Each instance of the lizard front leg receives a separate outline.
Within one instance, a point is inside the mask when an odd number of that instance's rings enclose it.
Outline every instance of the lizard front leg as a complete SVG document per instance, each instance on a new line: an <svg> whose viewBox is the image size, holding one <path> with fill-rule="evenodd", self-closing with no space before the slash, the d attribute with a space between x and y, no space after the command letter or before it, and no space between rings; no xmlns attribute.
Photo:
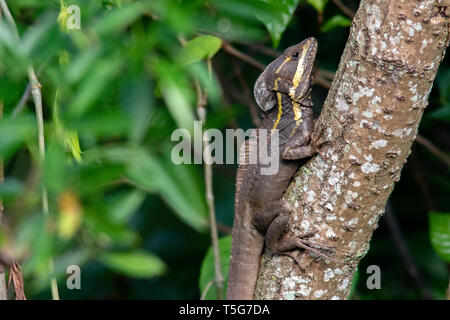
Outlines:
<svg viewBox="0 0 450 320"><path fill-rule="evenodd" d="M289 138L281 152L281 157L285 160L296 160L309 157L315 155L317 152L323 159L327 159L326 158L319 148L323 145L329 141L320 141L320 137L324 129L322 127L319 132L314 130L314 123L315 121L311 118L306 118L302 124L303 128L297 129L293 136Z"/></svg>

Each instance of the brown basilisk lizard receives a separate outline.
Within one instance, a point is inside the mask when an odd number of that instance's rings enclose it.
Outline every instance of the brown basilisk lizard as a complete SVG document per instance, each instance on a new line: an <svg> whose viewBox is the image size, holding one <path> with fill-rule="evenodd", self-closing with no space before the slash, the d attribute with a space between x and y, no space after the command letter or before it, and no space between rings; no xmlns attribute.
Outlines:
<svg viewBox="0 0 450 320"><path fill-rule="evenodd" d="M282 199L283 194L300 165L300 159L312 156L317 152L314 132L314 123L311 98L312 72L318 45L316 39L308 38L298 44L287 48L282 55L267 66L255 83L254 92L257 103L267 115L259 128L269 130L267 137L267 148L270 149L274 130L278 130L279 155L278 171L271 175L261 174L262 163L258 160L255 164L248 163L249 156L258 151L250 146L249 140L242 146L241 153L244 157L239 166L236 179L235 214L232 235L232 245L228 284L227 299L253 299L260 261L264 245L274 253L289 255L297 261L293 251L299 248L307 249L325 258L335 260L311 247L311 242L301 238L291 236L286 233L291 210Z"/></svg>

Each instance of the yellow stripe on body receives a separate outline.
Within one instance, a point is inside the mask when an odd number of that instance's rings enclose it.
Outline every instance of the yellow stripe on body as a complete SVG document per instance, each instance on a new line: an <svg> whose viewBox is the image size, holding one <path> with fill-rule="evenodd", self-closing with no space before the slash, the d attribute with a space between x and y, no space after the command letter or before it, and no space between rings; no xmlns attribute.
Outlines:
<svg viewBox="0 0 450 320"><path fill-rule="evenodd" d="M302 122L302 114L300 106L298 102L293 102L293 106L292 106L294 114L294 120L298 123Z"/></svg>
<svg viewBox="0 0 450 320"><path fill-rule="evenodd" d="M281 118L282 112L281 95L279 92L276 92L278 104L278 113L277 118L274 125L272 129L276 129L277 126Z"/></svg>
<svg viewBox="0 0 450 320"><path fill-rule="evenodd" d="M276 129L277 126L281 118L282 113L281 94L278 92L276 92L277 99L278 103L278 113L277 118L272 129L272 130ZM278 81L280 80L279 76L278 78L276 78L274 85L274 90L277 91L278 89ZM277 70L276 73L278 72L278 71L281 67L289 58L287 58Z"/></svg>

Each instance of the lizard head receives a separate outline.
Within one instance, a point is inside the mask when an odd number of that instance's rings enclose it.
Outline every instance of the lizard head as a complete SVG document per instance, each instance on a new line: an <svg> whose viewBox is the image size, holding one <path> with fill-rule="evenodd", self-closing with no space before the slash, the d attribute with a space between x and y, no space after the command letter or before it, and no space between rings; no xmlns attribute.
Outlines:
<svg viewBox="0 0 450 320"><path fill-rule="evenodd" d="M312 104L310 99L311 81L313 67L318 44L316 38L310 37L295 45L288 47L281 56L268 65L261 75L258 78L255 84L254 93L256 100L261 109L266 111L272 108L276 105L276 100L274 92L278 92L286 94L294 101L306 106L311 106Z"/></svg>

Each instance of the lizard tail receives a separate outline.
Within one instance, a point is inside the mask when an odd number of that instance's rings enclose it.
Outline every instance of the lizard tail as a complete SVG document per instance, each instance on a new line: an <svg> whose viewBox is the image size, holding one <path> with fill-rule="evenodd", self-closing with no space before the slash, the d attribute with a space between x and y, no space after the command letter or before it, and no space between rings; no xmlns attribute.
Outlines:
<svg viewBox="0 0 450 320"><path fill-rule="evenodd" d="M230 300L252 300L254 293L259 270L260 261L264 245L264 237L255 230L249 230L241 225L240 221L235 221L233 226L231 256L228 280L227 299Z"/></svg>
<svg viewBox="0 0 450 320"><path fill-rule="evenodd" d="M264 244L264 237L254 229L251 223L251 217L250 206L247 200L250 187L248 176L249 165L248 167L249 147L249 139L243 145L240 153L241 159L236 178L236 187L235 210L234 220L232 232L232 239L231 258L228 279L227 300L249 300L253 299L256 282L259 270L259 266Z"/></svg>

